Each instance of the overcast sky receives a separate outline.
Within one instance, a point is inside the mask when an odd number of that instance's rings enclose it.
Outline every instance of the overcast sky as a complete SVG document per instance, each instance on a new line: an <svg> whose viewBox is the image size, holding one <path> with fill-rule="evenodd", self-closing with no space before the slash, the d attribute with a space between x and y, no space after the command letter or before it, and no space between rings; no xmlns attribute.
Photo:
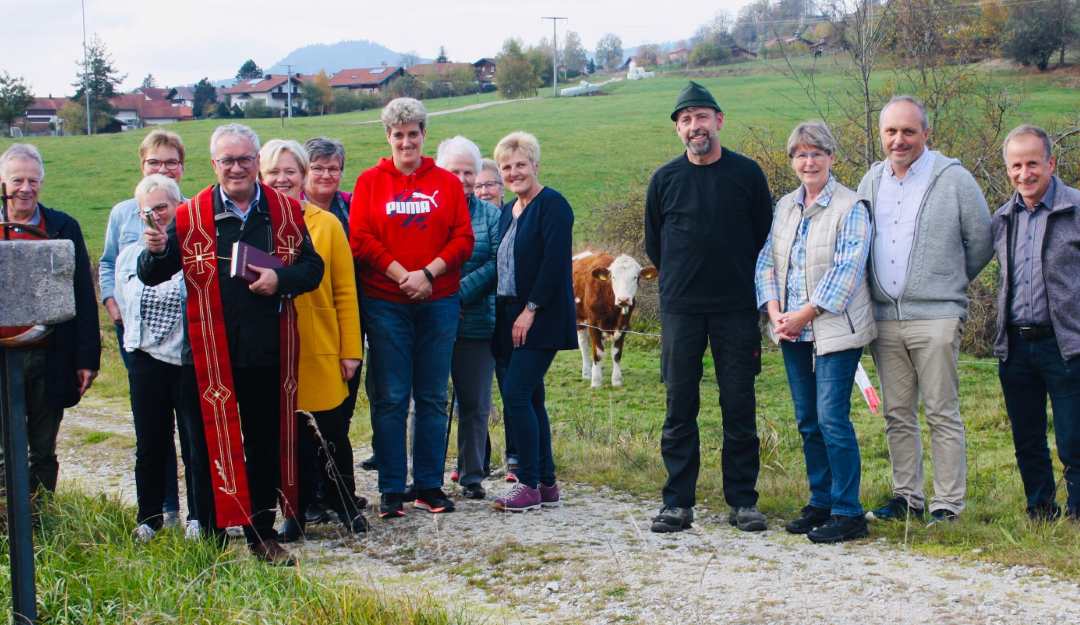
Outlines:
<svg viewBox="0 0 1080 625"><path fill-rule="evenodd" d="M205 76L213 80L232 77L248 57L264 67L283 58L292 50L305 45L353 39L369 39L398 52L414 50L422 57L435 58L440 45L446 46L451 60L471 62L497 53L505 37L517 36L532 44L552 33L552 22L543 16L569 17L568 22L559 22L559 40L568 29L578 32L586 49L592 50L602 35L612 31L621 37L625 48L648 42L677 41L688 37L718 9L734 13L749 0L717 0L694 5L635 0L520 1L499 0L383 2L367 0L186 0L178 1L85 0L87 37L99 33L120 72L128 75L122 86L125 91L139 86L145 74L152 73L161 87L190 84ZM0 70L26 78L37 96L72 94L77 61L82 59L83 27L79 0L33 0L22 4L17 19L6 20L0 43Z"/></svg>

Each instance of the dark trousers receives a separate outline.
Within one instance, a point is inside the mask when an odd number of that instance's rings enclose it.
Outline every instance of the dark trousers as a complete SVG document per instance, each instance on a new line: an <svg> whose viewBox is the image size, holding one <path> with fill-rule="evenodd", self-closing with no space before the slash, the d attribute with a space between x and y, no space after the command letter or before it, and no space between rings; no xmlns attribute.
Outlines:
<svg viewBox="0 0 1080 625"><path fill-rule="evenodd" d="M458 405L457 466L461 486L481 483L484 477L486 447L489 443L488 426L492 404L492 385L495 363L491 351L491 340L459 338L455 342L451 366L451 376Z"/></svg>
<svg viewBox="0 0 1080 625"><path fill-rule="evenodd" d="M1011 423L1016 457L1029 507L1049 507L1055 504L1056 484L1047 438L1047 395L1052 403L1054 427L1059 458L1064 466L1064 479L1067 490L1067 514L1080 517L1080 357L1065 363L1054 337L1028 341L1010 329L1008 360L999 361L999 375L1007 410Z"/></svg>
<svg viewBox="0 0 1080 625"><path fill-rule="evenodd" d="M721 463L725 501L732 507L755 506L758 498L756 483L759 471L759 440L756 429L755 376L761 371L758 311L751 310L717 313L690 314L661 312L662 344L661 370L667 391L667 410L662 432L661 451L669 477L663 489L664 506L687 508L696 504L696 485L700 467L700 440L697 419L700 407L700 384L703 373L703 357L707 344L711 349L719 391L723 436Z"/></svg>
<svg viewBox="0 0 1080 625"><path fill-rule="evenodd" d="M512 423L504 415L505 455L507 462L518 462L518 455L516 447L514 443ZM497 384L501 395L503 392L503 384L506 373L506 360L497 360L495 367L495 375ZM490 439L487 445L488 449L485 464L486 469L490 459Z"/></svg>
<svg viewBox="0 0 1080 625"><path fill-rule="evenodd" d="M544 377L558 350L550 349L515 349L508 359L501 359L505 372L502 388L505 420L512 424L513 439L518 455L519 468L517 474L519 482L535 489L540 481L548 485L555 484L556 478L552 450L550 420L545 405Z"/></svg>
<svg viewBox="0 0 1080 625"><path fill-rule="evenodd" d="M298 413L299 442L298 457L300 488L300 508L304 510L318 503L324 503L339 514L347 524L356 514L355 495L355 483L352 446L348 437L349 425L345 410L348 400L332 410L311 412L314 424L303 413Z"/></svg>
<svg viewBox="0 0 1080 625"><path fill-rule="evenodd" d="M46 348L28 348L22 350L22 371L24 379L24 393L25 411L29 456L29 487L31 494L40 489L50 492L55 492L58 476L58 462L56 454L56 441L63 415L63 409L50 409L45 407L45 380ZM2 430L0 430L0 491L4 490L4 454L2 440Z"/></svg>
<svg viewBox="0 0 1080 625"><path fill-rule="evenodd" d="M136 435L135 472L138 507L137 522L146 524L156 530L162 526L162 515L169 503L169 493L178 494L176 459L174 440L174 422L179 424L181 451L184 459L189 515L194 509L186 420L181 416L182 400L181 391L182 367L161 361L140 350L129 353L131 366L128 372L133 418Z"/></svg>
<svg viewBox="0 0 1080 625"><path fill-rule="evenodd" d="M348 433L351 427L351 423L358 397L358 392L362 376L359 367L347 384L348 394L342 405L337 410L344 421L344 428L346 440L348 440ZM315 474L317 481L317 497L315 501L306 501L305 505L309 507L313 506L319 501L335 495L338 488L333 484L326 481L324 472L316 470ZM350 442L349 452L350 456L349 473L350 478L354 475L352 461L352 450Z"/></svg>
<svg viewBox="0 0 1080 625"><path fill-rule="evenodd" d="M252 515L250 524L243 527L248 544L254 544L268 540L277 540L278 535L274 527L280 480L280 372L278 367L232 368L234 388L238 405ZM200 395L194 366L186 364L183 368L182 390L185 416L189 426L190 457L197 516L203 531L224 541L224 528L217 527L212 478L213 467L210 460L200 402Z"/></svg>

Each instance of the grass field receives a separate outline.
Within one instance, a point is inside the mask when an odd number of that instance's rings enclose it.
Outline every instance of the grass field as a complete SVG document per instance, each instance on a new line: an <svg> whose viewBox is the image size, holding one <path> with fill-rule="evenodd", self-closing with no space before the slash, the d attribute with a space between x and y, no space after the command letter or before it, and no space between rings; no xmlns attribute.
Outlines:
<svg viewBox="0 0 1080 625"><path fill-rule="evenodd" d="M558 100L544 98L432 118L424 154L433 155L440 140L460 133L474 140L487 154L506 133L522 129L536 134L542 144L541 181L565 193L577 213L576 239L583 245L600 219L598 199L628 186L682 150L668 116L686 76L661 76L653 80L617 83L604 88L606 95ZM962 409L968 429L969 508L957 524L933 527L873 524L873 533L933 555L966 555L996 562L1042 565L1063 576L1080 579L1080 533L1072 523L1028 526L1006 416L993 364L962 365ZM664 411L664 390L659 378L659 349L654 339L631 338L623 363L626 387L593 389L580 376L580 354L562 352L547 378L560 478L616 488L658 501L665 474L658 450ZM140 177L136 150L147 130L104 136L31 139L43 152L48 173L41 200L75 216L81 223L96 266L111 205L129 197ZM761 509L790 520L805 503L808 496L800 443L781 360L777 352L767 352L758 385L759 426L762 439ZM783 136L796 121L810 116L797 86L768 67L768 61L740 66L737 75L699 78L714 93L727 115L721 141L734 146L750 126L767 126ZM342 140L348 152L347 181L389 153L381 125L359 123L378 119L378 110L341 115L287 120L249 120L264 141L276 137L301 140L323 134ZM1014 121L1047 122L1076 111L1075 75L1032 76L1009 71L992 72L994 81L1020 85L1027 95ZM869 508L885 500L892 484L882 419L855 396L853 414L863 454L862 503ZM701 418L703 463L698 505L717 512L724 512L719 468L722 439L711 361L706 357ZM169 126L183 136L190 153L182 190L189 196L213 182L207 149L216 119ZM115 336L106 330L104 367L90 394L126 409L127 380L116 352ZM110 595L139 603L147 614L171 604L183 607L184 596L141 597L157 588L137 580ZM92 554L55 562L57 566L107 568L135 556L122 550L114 557ZM425 102L432 112L477 103L477 97ZM365 417L354 419L354 436L365 441L371 436ZM95 509L84 512L122 523L114 510ZM197 567L211 564L196 553L185 575L194 576ZM836 71L821 76L821 85L840 84ZM245 593L244 571L236 580L234 599ZM280 581L283 595L306 581ZM105 529L119 542L131 528ZM73 544L57 546L61 553L78 552L78 538ZM161 562L168 561L173 544L162 544ZM111 583L105 578L86 580L88 585ZM446 617L435 611L429 622L441 622ZM13 141L0 139L0 151ZM264 599L252 597L252 610ZM501 442L501 428L492 438Z"/></svg>

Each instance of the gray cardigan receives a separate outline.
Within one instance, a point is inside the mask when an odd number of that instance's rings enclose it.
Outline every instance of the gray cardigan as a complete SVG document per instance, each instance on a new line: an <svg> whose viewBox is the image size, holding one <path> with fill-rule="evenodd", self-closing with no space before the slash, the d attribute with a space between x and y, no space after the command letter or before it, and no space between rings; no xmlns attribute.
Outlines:
<svg viewBox="0 0 1080 625"><path fill-rule="evenodd" d="M1080 243L1080 191L1067 186L1055 175L1054 180L1055 188L1054 201L1044 234L1043 251L1043 273L1051 318L1060 352L1066 362L1080 355ZM1016 195L995 212L993 219L994 246L999 260L1001 286L998 303L998 331L994 345L994 354L1003 361L1008 357L1008 333L1010 245L1011 216L1016 204Z"/></svg>
<svg viewBox="0 0 1080 625"><path fill-rule="evenodd" d="M870 256L868 273L876 320L940 319L956 317L967 319L967 288L993 257L994 252L989 209L978 184L957 160L935 153L935 164L929 184L919 208L914 239L907 267L907 280L899 300L894 300L879 285L874 264L874 256ZM881 161L873 164L858 186L858 195L866 200L873 216L876 197L885 163ZM879 239L875 230L875 243Z"/></svg>

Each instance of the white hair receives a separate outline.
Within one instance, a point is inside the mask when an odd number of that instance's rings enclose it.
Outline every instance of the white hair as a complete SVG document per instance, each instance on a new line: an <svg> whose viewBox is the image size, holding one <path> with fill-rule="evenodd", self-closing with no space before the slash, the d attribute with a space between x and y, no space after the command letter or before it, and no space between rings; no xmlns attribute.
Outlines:
<svg viewBox="0 0 1080 625"><path fill-rule="evenodd" d="M215 130L211 138L210 145L210 150L212 158L216 157L215 149L217 141L223 136L230 135L246 140L252 144L256 153L260 151L260 142L257 133L252 129L245 125L237 123L221 125Z"/></svg>
<svg viewBox="0 0 1080 625"><path fill-rule="evenodd" d="M175 206L183 202L183 198L180 190L175 180L161 174L153 174L144 178L137 186L135 190L135 197L139 198L159 190L164 190L166 193L170 202Z"/></svg>
<svg viewBox="0 0 1080 625"><path fill-rule="evenodd" d="M37 163L42 173L41 178L44 179L45 175L45 170L40 152L33 144L14 143L0 156L0 178L6 178L8 164L11 160L20 159L34 160Z"/></svg>
<svg viewBox="0 0 1080 625"><path fill-rule="evenodd" d="M437 152L436 164L440 167L445 167L446 162L451 158L455 156L464 156L474 161L474 173L479 173L483 166L483 159L479 148L475 143L462 136L459 135L452 138L447 139L440 143Z"/></svg>

